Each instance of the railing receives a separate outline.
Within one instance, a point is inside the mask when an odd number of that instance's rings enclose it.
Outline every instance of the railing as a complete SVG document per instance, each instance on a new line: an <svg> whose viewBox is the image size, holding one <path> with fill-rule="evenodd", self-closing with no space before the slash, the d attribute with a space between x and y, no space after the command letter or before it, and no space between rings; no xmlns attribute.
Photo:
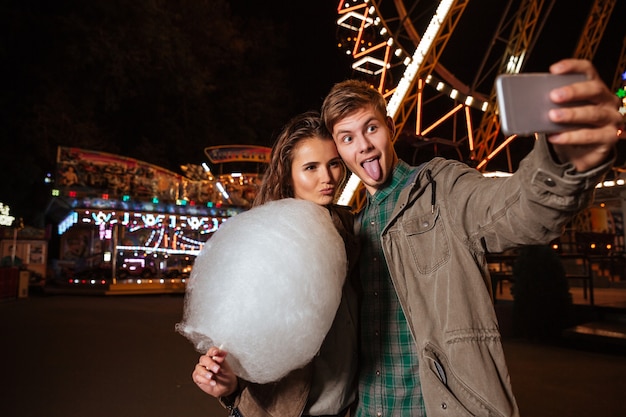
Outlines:
<svg viewBox="0 0 626 417"><path fill-rule="evenodd" d="M576 280L582 282L583 296L585 300L589 299L589 303L592 307L595 303L594 296L594 276L592 270L592 264L599 264L604 267L608 265L611 270L615 270L615 262L624 260L621 255L605 256L582 254L559 254L559 257L564 267L568 281ZM514 283L513 265L517 258L517 254L488 254L487 257L492 283L492 287L495 301L498 292L502 295L504 282Z"/></svg>

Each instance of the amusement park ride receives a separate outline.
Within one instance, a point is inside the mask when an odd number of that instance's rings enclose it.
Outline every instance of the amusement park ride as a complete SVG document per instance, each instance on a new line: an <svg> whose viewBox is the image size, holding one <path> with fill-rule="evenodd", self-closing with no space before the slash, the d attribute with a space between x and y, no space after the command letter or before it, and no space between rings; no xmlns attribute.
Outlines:
<svg viewBox="0 0 626 417"><path fill-rule="evenodd" d="M368 81L387 98L389 116L393 118L397 128L393 139L398 153L407 143L413 154L402 158L415 165L437 155L460 160L484 173L495 168L510 174L532 145L533 137L505 136L501 129L495 85L497 75L525 72L547 72L548 65L561 58L570 57L593 60L616 9L623 10L616 0L588 0L589 13L575 22L571 10L557 10L556 0L517 0L472 2L468 0L414 1L392 0L345 0L338 3L337 34L339 46L351 57L354 76ZM624 270L624 208L621 187L607 187L626 183L618 176L622 169L616 167L614 179L598 186L595 206L577 216L552 246L561 255L571 257L576 267L587 265L582 278L585 290L590 286L590 300L593 305L593 282L592 265L608 262L623 280ZM624 103L620 111L626 115L625 86L626 80L626 38L620 29L613 78L605 81ZM365 192L357 176L351 175L338 201L359 210L365 203ZM549 35L560 34L557 54L540 65L529 64L534 50L544 55L550 52L543 31ZM503 260L515 255L490 254L490 270L495 264L494 277L502 273Z"/></svg>
<svg viewBox="0 0 626 417"><path fill-rule="evenodd" d="M388 98L388 113L394 120L397 127L394 141L407 141L417 154L429 147L438 152L445 148L456 158L482 171L497 157L504 153L508 173L514 170L514 154L510 149L517 136L506 137L501 133L494 81L497 75L518 73L524 71L542 31L555 31L548 24L556 0L519 0L472 2L468 0L417 1L389 0L345 0L338 3L337 35L339 44L353 59L352 69L355 75L368 81ZM573 53L563 55L593 60L615 8L616 0L594 0L589 2L590 10L582 27L567 28L582 31ZM364 195L358 179L352 175L339 201L357 208L362 208ZM613 91L624 90L623 72L626 67L626 40L624 38L612 83ZM564 31L572 22L564 19L557 30Z"/></svg>
<svg viewBox="0 0 626 417"><path fill-rule="evenodd" d="M437 155L462 160L484 173L498 164L510 173L515 169L518 145L532 143L532 138L505 137L501 132L494 83L496 75L528 71L531 53L540 39L539 34L549 26L549 17L556 0L482 0L476 3L465 0L386 0L343 0L337 7L337 45L352 57L354 77L366 79L388 99L388 113L396 123L395 148L406 147L401 155L409 164ZM250 207L260 180L259 175L213 172L206 166L184 166L184 176L130 158L79 149L60 148L57 159L59 182L53 193L59 207L71 213L58 225L62 254L55 269L66 283L104 286L113 292L146 291L147 284L154 285L154 291L182 291L193 260L214 231L231 216ZM587 0L591 12L575 26L583 29L574 52L562 55L593 59L618 0ZM593 222L611 226L612 251L624 257L624 198L613 198L614 207L603 207L580 218L572 228L574 232L586 231ZM231 145L205 149L206 157L216 166L232 162L266 163L270 149ZM363 189L353 174L344 189L338 202L360 210L365 201ZM626 42L622 42L612 89L624 92L622 73L626 66ZM94 280L94 270L103 277Z"/></svg>

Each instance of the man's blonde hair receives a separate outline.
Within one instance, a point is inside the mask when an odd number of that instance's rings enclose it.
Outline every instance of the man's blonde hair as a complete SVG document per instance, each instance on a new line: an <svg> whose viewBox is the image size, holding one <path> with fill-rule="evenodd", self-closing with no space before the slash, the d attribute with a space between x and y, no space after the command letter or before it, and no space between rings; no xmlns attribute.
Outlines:
<svg viewBox="0 0 626 417"><path fill-rule="evenodd" d="M380 113L383 117L387 116L386 108L387 104L385 99L379 91L374 88L367 82L360 80L351 79L335 84L330 91L324 100L321 110L321 114L322 120L329 132L332 132L336 123L341 119L364 107L373 106L375 111Z"/></svg>

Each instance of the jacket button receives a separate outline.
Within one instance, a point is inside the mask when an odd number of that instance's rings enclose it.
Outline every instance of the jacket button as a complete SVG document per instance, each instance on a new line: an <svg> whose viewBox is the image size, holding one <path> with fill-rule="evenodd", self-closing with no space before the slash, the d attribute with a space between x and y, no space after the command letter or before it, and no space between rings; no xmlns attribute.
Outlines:
<svg viewBox="0 0 626 417"><path fill-rule="evenodd" d="M441 408L444 410L448 409L447 408L447 404L445 402L441 404Z"/></svg>
<svg viewBox="0 0 626 417"><path fill-rule="evenodd" d="M544 180L544 184L550 187L554 187L556 184L556 183L553 178L549 178L549 177Z"/></svg>

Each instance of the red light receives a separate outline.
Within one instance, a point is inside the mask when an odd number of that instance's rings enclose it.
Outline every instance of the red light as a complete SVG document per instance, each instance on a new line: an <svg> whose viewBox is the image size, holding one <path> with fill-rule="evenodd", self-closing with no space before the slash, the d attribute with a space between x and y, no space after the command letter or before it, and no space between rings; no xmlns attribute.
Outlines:
<svg viewBox="0 0 626 417"><path fill-rule="evenodd" d="M102 199L107 200L109 199L109 194L102 194Z"/></svg>
<svg viewBox="0 0 626 417"><path fill-rule="evenodd" d="M76 196L76 192L74 191L69 191L68 195L70 196L68 197L75 198Z"/></svg>

